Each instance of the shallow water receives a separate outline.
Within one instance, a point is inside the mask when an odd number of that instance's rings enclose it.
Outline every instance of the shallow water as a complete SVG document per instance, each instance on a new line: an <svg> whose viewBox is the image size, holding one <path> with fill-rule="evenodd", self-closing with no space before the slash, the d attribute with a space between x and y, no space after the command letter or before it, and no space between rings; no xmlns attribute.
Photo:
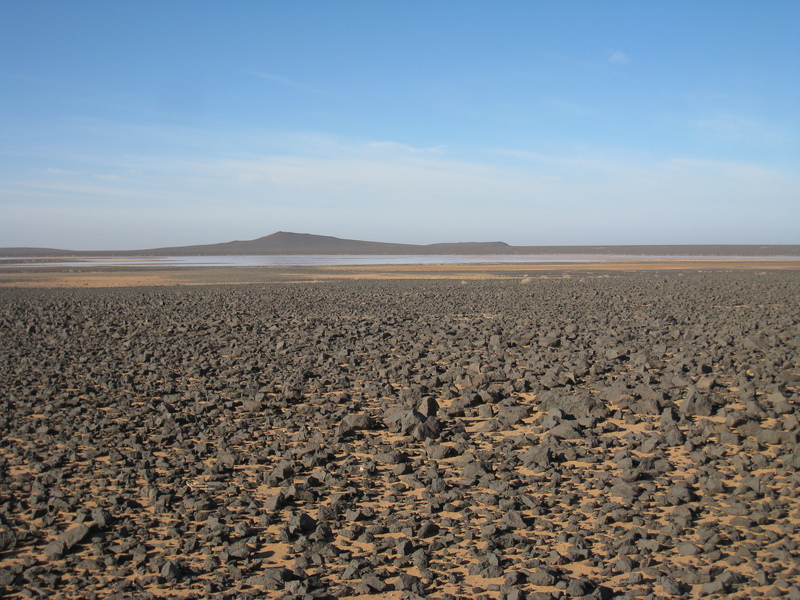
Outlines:
<svg viewBox="0 0 800 600"><path fill-rule="evenodd" d="M241 267L276 266L347 266L370 265L444 265L467 264L536 264L559 263L594 263L674 261L706 261L710 260L722 262L743 261L800 261L800 257L794 256L781 257L723 256L613 255L579 254L549 254L545 255L276 255L272 256L254 255L136 257L89 257L85 258L37 257L0 257L0 268L57 266L64 267L98 266L173 267L209 267L218 266Z"/></svg>

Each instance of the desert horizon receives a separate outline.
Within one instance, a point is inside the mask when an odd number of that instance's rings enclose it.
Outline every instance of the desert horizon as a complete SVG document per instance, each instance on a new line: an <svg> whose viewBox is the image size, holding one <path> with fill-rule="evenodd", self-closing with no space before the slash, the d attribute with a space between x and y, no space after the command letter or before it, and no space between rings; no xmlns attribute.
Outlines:
<svg viewBox="0 0 800 600"><path fill-rule="evenodd" d="M800 30L800 2L600 2L438 1L37 2L6 0L0 8L0 599L24 600L800 600Z"/></svg>
<svg viewBox="0 0 800 600"><path fill-rule="evenodd" d="M197 245L175 246L134 250L72 250L30 247L0 247L0 257L46 257L155 256L267 255L493 255L519 254L541 255L554 254L596 254L702 256L800 256L800 244L671 244L549 245L512 246L501 241L418 244L410 244L346 239L323 235L279 231L272 234L251 240Z"/></svg>

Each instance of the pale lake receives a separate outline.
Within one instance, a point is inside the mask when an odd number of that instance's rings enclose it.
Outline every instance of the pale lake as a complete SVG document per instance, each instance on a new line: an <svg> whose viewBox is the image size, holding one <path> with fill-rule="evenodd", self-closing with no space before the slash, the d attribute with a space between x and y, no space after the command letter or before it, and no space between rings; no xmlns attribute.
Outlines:
<svg viewBox="0 0 800 600"><path fill-rule="evenodd" d="M655 262L662 261L709 261L722 262L751 261L800 261L799 256L739 256L611 255L589 254L549 254L545 255L269 255L180 256L142 257L18 257L0 258L0 268L39 267L85 267L89 266L134 267L257 267L379 265L515 264L583 263Z"/></svg>

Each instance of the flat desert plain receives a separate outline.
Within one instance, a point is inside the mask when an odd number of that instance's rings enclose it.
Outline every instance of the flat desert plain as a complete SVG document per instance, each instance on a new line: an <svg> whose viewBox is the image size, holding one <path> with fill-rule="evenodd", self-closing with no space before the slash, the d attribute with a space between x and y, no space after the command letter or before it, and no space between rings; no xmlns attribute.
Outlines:
<svg viewBox="0 0 800 600"><path fill-rule="evenodd" d="M473 598L506 600L572 598L800 598L800 271L783 264L666 264L656 267L514 266L139 270L2 272L0 301L0 590L9 598Z"/></svg>
<svg viewBox="0 0 800 600"><path fill-rule="evenodd" d="M782 257L753 259L678 257L660 260L647 257L631 257L625 260L615 261L515 264L511 263L390 265L231 267L107 266L97 263L76 267L18 265L0 270L0 287L35 288L115 287L268 283L318 282L335 279L377 279L381 280L404 279L522 279L534 277L566 277L597 274L603 272L698 270L748 271L800 270L800 259Z"/></svg>

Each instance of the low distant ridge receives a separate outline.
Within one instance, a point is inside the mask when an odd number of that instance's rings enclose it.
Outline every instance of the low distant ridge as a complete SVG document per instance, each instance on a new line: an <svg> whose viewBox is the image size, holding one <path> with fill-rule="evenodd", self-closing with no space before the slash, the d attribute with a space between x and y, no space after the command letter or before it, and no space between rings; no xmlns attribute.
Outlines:
<svg viewBox="0 0 800 600"><path fill-rule="evenodd" d="M418 245L344 239L330 236L279 231L270 235L247 241L235 241L218 244L157 249L143 252L151 252L161 255L333 255L410 255L452 253L457 254L491 254L501 248L510 248L507 244L500 242L470 242L451 244Z"/></svg>
<svg viewBox="0 0 800 600"><path fill-rule="evenodd" d="M259 255L436 255L451 254L455 255L564 254L699 256L800 256L800 245L622 245L598 246L511 246L503 241L440 243L424 245L389 243L346 239L312 234L279 231L270 235L251 240L211 244L122 251L115 250L101 251L82 251L45 248L0 248L0 257L25 257L170 256Z"/></svg>

